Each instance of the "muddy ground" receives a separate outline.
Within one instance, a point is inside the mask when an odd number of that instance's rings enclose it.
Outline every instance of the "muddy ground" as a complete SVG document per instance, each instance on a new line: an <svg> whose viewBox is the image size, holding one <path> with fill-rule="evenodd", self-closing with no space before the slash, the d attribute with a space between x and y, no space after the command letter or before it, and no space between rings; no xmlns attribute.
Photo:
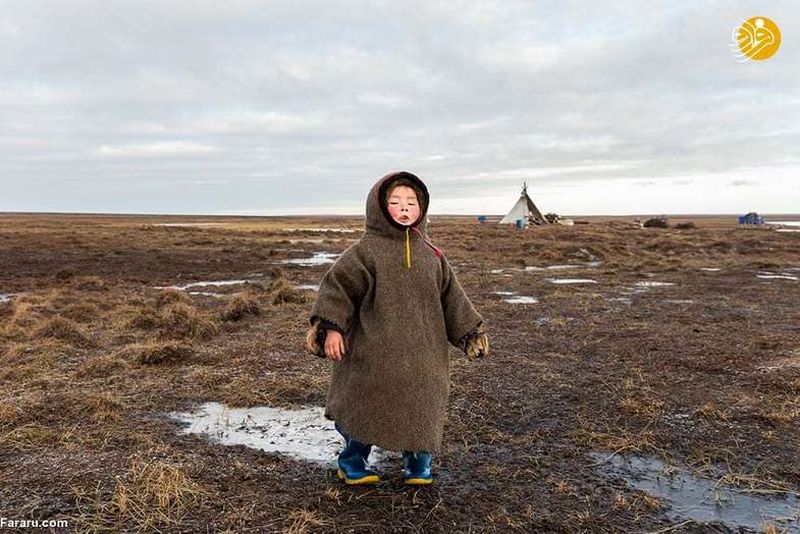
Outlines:
<svg viewBox="0 0 800 534"><path fill-rule="evenodd" d="M226 447L180 432L181 425L167 415L211 400L238 407L323 405L331 363L303 353L304 334L314 291L295 286L317 284L330 264L307 266L283 262L321 252L340 253L358 237L364 221L357 218L87 216L7 214L0 216L0 516L15 519L67 519L71 530L282 532L735 532L722 523L700 523L670 515L669 504L601 471L593 453L651 455L752 492L799 492L800 476L800 233L736 228L730 218L698 218L698 229L638 229L624 219L587 219L590 224L516 229L454 217L431 217L430 238L446 252L490 332L492 353L487 360L471 361L452 348L452 383L444 450L434 461L435 485L411 490L401 484L399 464L374 488L343 488L331 469L240 446ZM175 290L158 287L237 279L247 283ZM511 304L497 291L535 297L536 303ZM759 529L778 533L793 524L766 521ZM170 226L186 222L222 223L216 225ZM555 283L567 277L595 282ZM357 232L323 231L319 228L353 229Z"/></svg>

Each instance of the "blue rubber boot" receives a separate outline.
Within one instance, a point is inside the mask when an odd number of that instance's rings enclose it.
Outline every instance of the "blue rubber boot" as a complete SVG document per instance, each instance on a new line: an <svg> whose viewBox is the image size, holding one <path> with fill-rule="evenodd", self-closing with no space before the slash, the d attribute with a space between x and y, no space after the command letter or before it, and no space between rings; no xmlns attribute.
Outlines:
<svg viewBox="0 0 800 534"><path fill-rule="evenodd" d="M353 485L377 483L380 479L377 473L367 468L367 459L371 451L372 445L362 443L352 438L343 431L336 421L335 426L336 430L344 437L346 445L339 455L337 461L338 467L337 476L347 484Z"/></svg>
<svg viewBox="0 0 800 534"><path fill-rule="evenodd" d="M433 478L431 470L432 460L432 453L424 451L413 452L409 451L403 451L404 469L404 478L406 484L417 485L425 485L433 483Z"/></svg>

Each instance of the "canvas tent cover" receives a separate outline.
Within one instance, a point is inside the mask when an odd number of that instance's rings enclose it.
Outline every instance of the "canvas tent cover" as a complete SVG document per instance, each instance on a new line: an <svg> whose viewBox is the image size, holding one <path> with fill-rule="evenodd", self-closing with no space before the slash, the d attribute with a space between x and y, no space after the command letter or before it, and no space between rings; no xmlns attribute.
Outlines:
<svg viewBox="0 0 800 534"><path fill-rule="evenodd" d="M538 222L548 223L527 193L527 184L524 184L522 191L519 198L507 215L500 221L500 224L514 224L519 218L527 221L529 216Z"/></svg>

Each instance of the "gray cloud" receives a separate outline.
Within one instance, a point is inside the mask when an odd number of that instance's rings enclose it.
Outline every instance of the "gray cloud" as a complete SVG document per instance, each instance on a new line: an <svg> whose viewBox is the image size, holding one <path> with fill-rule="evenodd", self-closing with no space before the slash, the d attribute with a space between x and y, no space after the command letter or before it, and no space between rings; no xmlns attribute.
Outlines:
<svg viewBox="0 0 800 534"><path fill-rule="evenodd" d="M248 212L340 207L360 208L369 185L386 171L403 168L421 173L444 199L516 194L523 178L544 191L578 183L643 179L685 191L711 174L748 171L747 184L761 184L768 209L787 206L787 194L800 201L799 189L777 190L771 203L768 168L800 168L800 108L797 36L799 7L788 1L771 3L769 15L781 26L783 48L770 61L738 64L728 48L731 28L751 12L713 2L619 2L610 7L575 1L553 3L497 2L228 2L61 2L56 0L20 3L1 2L0 61L0 180L6 192L0 200L1 210ZM597 198L597 210L602 212L609 199ZM752 171L763 167L763 180Z"/></svg>

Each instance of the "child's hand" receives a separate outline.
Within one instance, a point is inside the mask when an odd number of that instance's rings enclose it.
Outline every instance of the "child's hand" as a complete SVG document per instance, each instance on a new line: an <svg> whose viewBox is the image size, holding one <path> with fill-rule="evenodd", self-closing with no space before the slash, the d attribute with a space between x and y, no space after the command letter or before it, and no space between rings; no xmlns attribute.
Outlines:
<svg viewBox="0 0 800 534"><path fill-rule="evenodd" d="M343 336L337 331L333 329L328 329L324 346L325 350L325 354L327 358L333 361L340 361L345 353L345 348Z"/></svg>

